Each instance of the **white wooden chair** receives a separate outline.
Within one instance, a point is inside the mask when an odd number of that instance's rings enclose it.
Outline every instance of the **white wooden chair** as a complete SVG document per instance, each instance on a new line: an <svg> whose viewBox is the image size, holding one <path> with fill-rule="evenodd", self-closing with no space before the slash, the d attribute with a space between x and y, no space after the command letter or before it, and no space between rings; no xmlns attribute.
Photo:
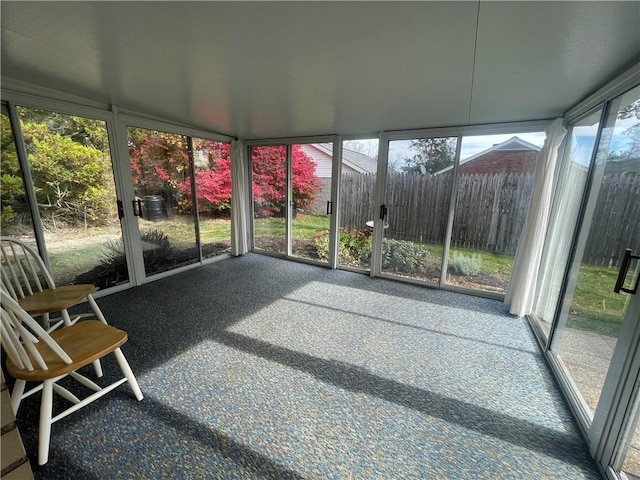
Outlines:
<svg viewBox="0 0 640 480"><path fill-rule="evenodd" d="M36 392L42 390L39 423L38 465L43 465L48 461L50 438L52 424L103 396L122 384L128 382L136 398L141 401L143 396L136 379L120 347L129 339L125 332L96 320L88 320L66 327L58 329L49 334L35 319L28 314L3 288L0 292L1 302L0 340L7 355L6 367L8 374L17 379L11 394L11 404L13 411L17 413L22 400ZM77 372L77 370L111 353L114 354L124 377L105 387L101 387ZM95 392L81 400L73 393L57 383L61 379L69 376ZM52 409L54 392L72 403L70 407L53 417ZM37 386L25 393L26 382L39 382Z"/></svg>
<svg viewBox="0 0 640 480"><path fill-rule="evenodd" d="M2 236L0 240L2 285L27 313L35 316L41 315L41 324L49 333L62 326L69 326L75 324L79 319L91 317L96 318L106 325L106 319L92 296L96 289L93 284L85 284L56 286L53 277L37 252L23 241L10 237ZM68 309L84 301L85 299L88 303L92 312L75 315L71 318ZM102 377L102 371L99 361L94 364L97 377Z"/></svg>

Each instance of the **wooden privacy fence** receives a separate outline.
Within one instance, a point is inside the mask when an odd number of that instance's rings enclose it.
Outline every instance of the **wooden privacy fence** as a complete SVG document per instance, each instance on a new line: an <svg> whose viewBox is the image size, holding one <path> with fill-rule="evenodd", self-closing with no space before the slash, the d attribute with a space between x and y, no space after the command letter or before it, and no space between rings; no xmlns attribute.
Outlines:
<svg viewBox="0 0 640 480"><path fill-rule="evenodd" d="M625 173L606 176L601 184L590 228L589 240L585 246L583 257L583 262L588 264L615 267L619 267L625 249L630 248L636 253L640 251L640 173Z"/></svg>
<svg viewBox="0 0 640 480"><path fill-rule="evenodd" d="M362 229L366 228L366 222L374 218L376 208L375 201L375 194L376 174L343 173L341 179L341 201L340 226L347 228L354 227L358 229Z"/></svg>
<svg viewBox="0 0 640 480"><path fill-rule="evenodd" d="M526 218L534 182L534 174L512 174L461 175L458 182L457 202L452 235L452 246L515 255L517 246Z"/></svg>
<svg viewBox="0 0 640 480"><path fill-rule="evenodd" d="M457 247L514 255L525 222L534 183L534 174L468 174L459 176L451 245ZM385 231L385 237L428 243L442 244L445 238L452 181L452 175L425 176L418 174L389 173L387 179L386 198L388 227ZM593 231L585 253L584 262L600 265L618 265L618 257L625 248L640 250L640 174L606 176L602 184L599 201L593 219ZM376 175L371 174L344 173L342 177L341 192L341 227L367 228L365 223L379 215L379 208L374 201ZM610 223L617 226L622 225L622 232L616 227L610 231L605 226ZM631 245L622 245L632 239Z"/></svg>

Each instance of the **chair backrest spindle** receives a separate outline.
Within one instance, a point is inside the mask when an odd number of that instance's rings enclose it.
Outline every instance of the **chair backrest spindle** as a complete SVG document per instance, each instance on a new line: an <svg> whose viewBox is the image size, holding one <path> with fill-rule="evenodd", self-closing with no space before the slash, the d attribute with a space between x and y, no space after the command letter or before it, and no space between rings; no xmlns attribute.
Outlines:
<svg viewBox="0 0 640 480"><path fill-rule="evenodd" d="M13 298L23 298L36 292L40 292L46 289L55 289L55 283L50 273L37 252L31 247L24 242L10 237L0 237L0 249L2 256L2 283L4 287Z"/></svg>
<svg viewBox="0 0 640 480"><path fill-rule="evenodd" d="M16 300L7 292L3 288L0 292L1 305L2 337L2 345L6 348L7 354L15 364L30 370L34 370L33 361L43 370L48 370L47 364L35 345L40 341L44 342L64 363L72 364L72 359L30 315L22 309Z"/></svg>
<svg viewBox="0 0 640 480"><path fill-rule="evenodd" d="M20 298L24 298L25 294L21 280L19 276L21 269L19 266L19 261L11 244L3 241L1 249L2 253L2 262L3 266L2 270L3 274L3 280L10 284L15 292ZM10 253L6 251L10 249ZM28 282L25 282L28 286Z"/></svg>
<svg viewBox="0 0 640 480"><path fill-rule="evenodd" d="M29 370L33 370L32 365L18 337L11 326L6 324L10 321L8 317L8 313L1 309L0 313L2 317L0 323L0 338L1 344L10 359L21 368L25 368Z"/></svg>
<svg viewBox="0 0 640 480"><path fill-rule="evenodd" d="M24 294L21 290L14 287L14 283L8 272L9 268L3 266L0 270L2 285L2 287L10 293L13 298L24 298Z"/></svg>

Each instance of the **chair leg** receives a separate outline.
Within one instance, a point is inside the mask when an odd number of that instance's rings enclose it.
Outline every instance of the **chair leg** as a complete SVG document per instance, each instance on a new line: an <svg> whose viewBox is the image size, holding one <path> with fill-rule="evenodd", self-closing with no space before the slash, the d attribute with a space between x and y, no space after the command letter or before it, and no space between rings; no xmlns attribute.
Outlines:
<svg viewBox="0 0 640 480"><path fill-rule="evenodd" d="M70 326L72 323L70 316L67 309L64 309L60 312L64 322L64 326Z"/></svg>
<svg viewBox="0 0 640 480"><path fill-rule="evenodd" d="M120 348L114 349L114 354L122 371L124 375L127 379L130 386L134 394L138 401L143 400L143 395L136 379L125 357Z"/></svg>
<svg viewBox="0 0 640 480"><path fill-rule="evenodd" d="M106 325L108 323L107 322L103 314L97 304L92 295L88 295L87 300L92 310L100 321Z"/></svg>
<svg viewBox="0 0 640 480"><path fill-rule="evenodd" d="M46 312L42 314L41 319L41 324L45 330L49 329L50 325L49 326L50 320L49 322L50 318L49 313Z"/></svg>
<svg viewBox="0 0 640 480"><path fill-rule="evenodd" d="M103 376L103 371L102 369L100 360L97 360L92 363L97 378L102 378Z"/></svg>
<svg viewBox="0 0 640 480"><path fill-rule="evenodd" d="M22 400L26 384L26 381L22 380L16 380L13 389L11 393L11 405L14 415L16 415Z"/></svg>
<svg viewBox="0 0 640 480"><path fill-rule="evenodd" d="M40 412L39 431L38 464L43 465L47 463L48 459L51 431L53 387L53 380L45 380L43 383Z"/></svg>

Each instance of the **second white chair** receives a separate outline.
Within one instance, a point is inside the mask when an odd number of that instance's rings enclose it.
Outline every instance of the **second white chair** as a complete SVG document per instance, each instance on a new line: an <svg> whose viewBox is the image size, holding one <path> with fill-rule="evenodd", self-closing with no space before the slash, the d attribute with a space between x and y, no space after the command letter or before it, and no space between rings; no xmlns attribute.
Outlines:
<svg viewBox="0 0 640 480"><path fill-rule="evenodd" d="M143 396L136 379L120 347L125 344L128 338L125 332L96 320L89 320L56 330L50 334L13 299L3 288L0 292L1 305L0 314L0 338L2 346L7 355L6 367L9 375L16 379L11 395L11 404L13 411L17 413L22 400L36 392L42 391L39 424L38 464L43 465L48 461L50 438L52 424L103 396L122 384L128 382L137 400L142 400ZM102 388L76 371L81 368L111 353L114 354L123 374L122 378ZM81 400L73 393L56 382L69 376L95 392ZM71 407L54 416L52 412L54 392L72 403ZM38 382L37 386L25 393L26 382Z"/></svg>
<svg viewBox="0 0 640 480"><path fill-rule="evenodd" d="M20 305L28 313L35 316L41 315L41 324L49 333L62 326L71 326L81 319L86 318L96 318L106 325L106 320L92 295L96 289L93 284L85 284L56 286L54 279L39 254L25 242L15 238L3 236L0 241L1 262L2 266L1 273L2 286ZM69 309L79 304L86 300L90 308L91 312L70 316ZM96 361L94 368L98 377L103 376L100 362Z"/></svg>

